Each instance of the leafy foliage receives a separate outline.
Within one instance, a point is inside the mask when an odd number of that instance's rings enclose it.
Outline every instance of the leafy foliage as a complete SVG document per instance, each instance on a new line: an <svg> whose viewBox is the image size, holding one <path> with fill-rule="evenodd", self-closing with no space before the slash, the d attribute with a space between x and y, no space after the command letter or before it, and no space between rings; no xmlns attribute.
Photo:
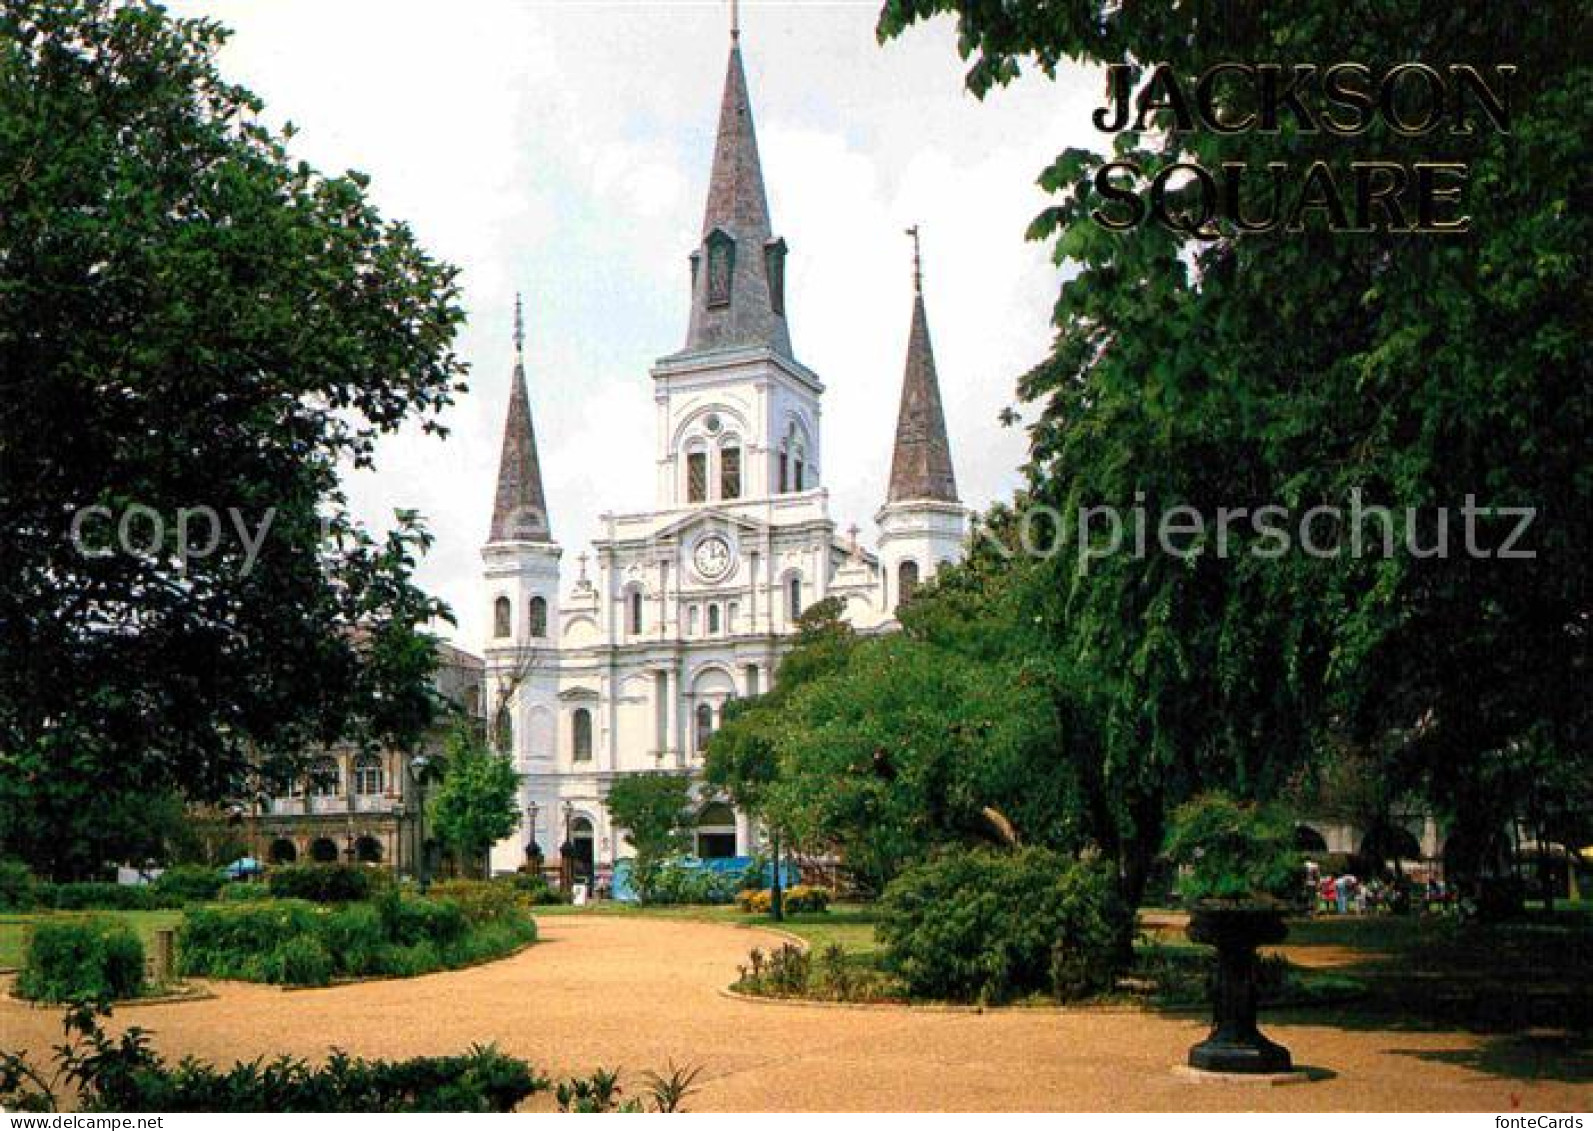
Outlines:
<svg viewBox="0 0 1593 1131"><path fill-rule="evenodd" d="M949 849L899 875L884 891L877 935L884 948L886 968L896 974L913 997L998 1002L1045 991L1072 998L1105 989L1128 960L1132 915L1117 894L1114 874L1098 865L1077 863L1044 848L1018 850Z"/></svg>
<svg viewBox="0 0 1593 1131"><path fill-rule="evenodd" d="M1178 808L1171 817L1166 847L1167 857L1186 868L1177 885L1185 902L1207 899L1285 898L1294 894L1300 884L1300 856L1294 847L1292 820L1280 809L1238 802L1220 793L1199 796Z"/></svg>
<svg viewBox="0 0 1593 1131"><path fill-rule="evenodd" d="M272 896L281 899L298 899L321 903L335 903L361 900L370 897L372 883L369 869L351 865L313 864L276 865L267 872L267 888Z"/></svg>
<svg viewBox="0 0 1593 1131"><path fill-rule="evenodd" d="M646 903L668 858L683 852L688 845L687 831L691 826L690 801L690 779L684 774L665 772L649 772L623 776L614 781L605 800L613 823L624 830L625 842L635 849L632 882L640 898Z"/></svg>
<svg viewBox="0 0 1593 1131"><path fill-rule="evenodd" d="M201 865L180 865L165 869L152 885L157 894L171 897L181 903L214 900L227 882L220 869Z"/></svg>
<svg viewBox="0 0 1593 1131"><path fill-rule="evenodd" d="M105 1002L134 998L143 990L145 982L145 954L136 932L124 922L106 917L44 919L34 924L16 984L18 995L31 1000L52 1003L81 1000Z"/></svg>
<svg viewBox="0 0 1593 1131"><path fill-rule="evenodd" d="M448 738L442 781L430 800L429 824L440 840L452 847L461 860L472 862L484 860L492 845L510 835L519 826L520 812L517 802L519 782L511 757L497 752L480 739L466 723L456 726Z"/></svg>
<svg viewBox="0 0 1593 1131"><path fill-rule="evenodd" d="M91 874L105 859L158 857L144 840L154 798L217 800L240 794L258 759L280 767L312 743L354 736L402 746L431 720L434 650L417 628L446 610L410 582L416 558L430 542L414 513L402 513L384 538L353 520L339 486L339 465L371 466L378 438L410 422L434 432L464 372L450 345L463 317L454 269L435 261L370 203L363 175L324 176L287 153L287 136L265 126L260 100L215 69L225 32L211 20L174 18L152 2L21 0L0 13L0 257L7 265L0 319L0 528L0 844L55 879ZM202 506L219 514L216 544L207 556L183 553L180 512ZM143 552L100 552L128 513ZM210 526L190 527L188 550L210 544Z"/></svg>
<svg viewBox="0 0 1593 1131"><path fill-rule="evenodd" d="M1112 156L1069 149L1039 178L1056 200L1030 227L1067 269L1055 309L1055 347L1018 385L1034 412L1028 473L1033 500L1054 508L1066 533L1092 505L1158 516L1181 504L1213 517L1221 508L1390 506L1400 544L1414 527L1406 507L1534 506L1530 561L1464 554L1455 530L1448 555L1255 556L1259 535L1237 527L1228 553L1111 555L1080 571L1070 545L1049 562L1036 610L1094 719L1092 762L1111 783L1128 867L1142 870L1161 839L1160 813L1206 788L1268 798L1329 743L1389 751L1389 769L1480 839L1519 806L1492 764L1517 762L1529 744L1552 750L1575 781L1589 781L1589 610L1593 501L1585 441L1593 416L1586 250L1593 230L1585 189L1593 67L1574 47L1589 34L1587 9L1561 0L1499 13L1475 3L1321 3L1243 6L887 0L878 23L882 39L941 12L955 15L969 89L981 96L1030 67L1050 75L1062 61L1128 64L1137 79L1155 62L1194 77L1221 60L1426 60L1513 64L1510 130L1395 138L1381 121L1355 138L1293 128L1225 133L1165 129L1119 135ZM1327 162L1334 169L1390 156L1467 162L1470 235L1446 240L1391 234L1238 234L1225 227L1206 240L1154 224L1109 233L1091 221L1093 172L1113 157L1149 166ZM1479 541L1495 548L1513 521L1484 518ZM1240 83L1219 98L1228 118L1247 109Z"/></svg>
<svg viewBox="0 0 1593 1131"><path fill-rule="evenodd" d="M527 1098L552 1086L525 1063L488 1046L474 1045L465 1055L369 1061L334 1050L322 1066L286 1056L236 1063L228 1070L190 1058L172 1066L153 1049L148 1032L134 1025L115 1038L108 1037L100 1023L111 1011L76 1005L64 1018L68 1042L56 1048L57 1073L49 1079L21 1053L0 1053L0 1105L9 1110L57 1111L59 1083L69 1084L77 1090L77 1106L85 1112L216 1112L239 1113L320 1112L511 1112Z"/></svg>

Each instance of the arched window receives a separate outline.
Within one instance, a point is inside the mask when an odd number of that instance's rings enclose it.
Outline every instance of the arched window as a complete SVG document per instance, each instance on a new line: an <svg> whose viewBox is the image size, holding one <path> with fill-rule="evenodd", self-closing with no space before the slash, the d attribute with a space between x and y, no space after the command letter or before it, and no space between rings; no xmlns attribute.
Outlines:
<svg viewBox="0 0 1593 1131"><path fill-rule="evenodd" d="M323 837L315 840L311 843L310 852L312 860L318 863L334 863L338 861L339 855L338 849L334 841L329 838Z"/></svg>
<svg viewBox="0 0 1593 1131"><path fill-rule="evenodd" d="M687 503L703 503L707 497L708 467L708 458L706 450L699 449L688 451L686 459L687 465Z"/></svg>
<svg viewBox="0 0 1593 1131"><path fill-rule="evenodd" d="M699 754L704 752L714 729L713 709L708 703L700 703L695 710L695 748Z"/></svg>
<svg viewBox="0 0 1593 1131"><path fill-rule="evenodd" d="M697 855L704 859L716 859L734 857L737 853L736 822L734 810L728 805L721 803L712 803L705 807L698 816L695 833Z"/></svg>
<svg viewBox="0 0 1593 1131"><path fill-rule="evenodd" d="M505 596L499 596L494 603L494 636L500 638L510 637L512 629L512 611L510 599Z"/></svg>
<svg viewBox="0 0 1593 1131"><path fill-rule="evenodd" d="M640 589L632 589L628 596L628 631L633 635L640 635L643 631L644 626L643 611L644 605L643 596Z"/></svg>
<svg viewBox="0 0 1593 1131"><path fill-rule="evenodd" d="M727 500L739 499L741 493L741 448L732 442L723 447L720 452L720 498Z"/></svg>
<svg viewBox="0 0 1593 1131"><path fill-rule="evenodd" d="M785 494L789 489L789 470L790 458L788 449L783 445L778 454L778 472L777 476L778 488L778 493Z"/></svg>
<svg viewBox="0 0 1593 1131"><path fill-rule="evenodd" d="M528 625L530 637L539 638L547 636L547 601L541 596L533 596L530 600L528 607Z"/></svg>
<svg viewBox="0 0 1593 1131"><path fill-rule="evenodd" d="M898 567L898 603L906 602L912 597L919 584L919 569L916 561L909 559L901 562Z"/></svg>
<svg viewBox="0 0 1593 1131"><path fill-rule="evenodd" d="M792 454L792 460L791 491L796 492L804 491L805 467L805 454L799 443L794 448Z"/></svg>
<svg viewBox="0 0 1593 1131"><path fill-rule="evenodd" d="M590 711L585 708L577 708L572 715L572 756L574 761L589 761L592 756L592 719Z"/></svg>
<svg viewBox="0 0 1593 1131"><path fill-rule="evenodd" d="M795 622L802 613L802 584L800 576L792 575L787 582L787 615L789 620Z"/></svg>
<svg viewBox="0 0 1593 1131"><path fill-rule="evenodd" d="M355 764L354 777L354 791L358 796L367 797L378 796L383 792L385 781L384 769L381 758L374 754L360 755Z"/></svg>
<svg viewBox="0 0 1593 1131"><path fill-rule="evenodd" d="M355 841L355 857L357 861L364 863L380 863L383 858L383 851L381 843L370 835L363 835Z"/></svg>
<svg viewBox="0 0 1593 1131"><path fill-rule="evenodd" d="M342 795L342 779L339 765L335 759L328 757L315 759L310 768L310 787L312 795L316 797L336 797Z"/></svg>
<svg viewBox="0 0 1593 1131"><path fill-rule="evenodd" d="M284 838L278 838L271 843L268 853L268 861L273 864L293 864L297 858L297 849L292 841Z"/></svg>
<svg viewBox="0 0 1593 1131"><path fill-rule="evenodd" d="M707 631L709 635L718 635L721 630L721 610L719 604L709 604L707 615Z"/></svg>

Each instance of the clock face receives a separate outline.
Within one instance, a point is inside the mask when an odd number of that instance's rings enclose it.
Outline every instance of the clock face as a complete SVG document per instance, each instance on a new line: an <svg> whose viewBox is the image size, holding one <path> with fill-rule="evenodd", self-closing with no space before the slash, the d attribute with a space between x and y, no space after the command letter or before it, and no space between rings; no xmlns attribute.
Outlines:
<svg viewBox="0 0 1593 1131"><path fill-rule="evenodd" d="M729 572L731 564L731 550L727 542L721 537L716 535L705 538L697 543L693 555L693 563L697 572L705 579L712 581L720 579Z"/></svg>

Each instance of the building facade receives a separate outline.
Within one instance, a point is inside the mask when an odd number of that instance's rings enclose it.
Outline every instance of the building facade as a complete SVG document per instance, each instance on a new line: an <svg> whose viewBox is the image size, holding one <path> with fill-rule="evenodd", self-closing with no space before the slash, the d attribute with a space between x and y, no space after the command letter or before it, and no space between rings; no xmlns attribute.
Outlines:
<svg viewBox="0 0 1593 1131"><path fill-rule="evenodd" d="M501 749L512 751L522 782L523 828L492 851L494 871L514 870L533 852L551 859L568 843L580 874L601 875L628 851L603 802L610 785L622 775L661 770L695 773L728 700L768 690L802 611L816 601L839 597L849 621L861 631L887 631L902 597L962 555L968 517L957 492L916 258L903 385L876 551L839 532L829 510L822 431L823 380L796 357L786 319L786 243L771 225L739 43L733 31L703 222L688 263L689 315L685 345L653 365L655 505L641 514L605 514L590 554L579 554L573 579L551 522L535 437L518 306L515 325L516 357L489 535L483 550L482 600L489 613L483 695ZM695 848L703 856L746 855L757 846L746 816L699 788ZM880 454L885 455L888 423L882 420Z"/></svg>

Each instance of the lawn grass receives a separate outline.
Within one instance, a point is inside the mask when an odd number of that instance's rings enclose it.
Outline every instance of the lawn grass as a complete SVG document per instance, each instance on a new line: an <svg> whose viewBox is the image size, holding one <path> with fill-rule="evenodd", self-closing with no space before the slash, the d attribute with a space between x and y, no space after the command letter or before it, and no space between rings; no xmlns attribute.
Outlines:
<svg viewBox="0 0 1593 1131"><path fill-rule="evenodd" d="M801 938L817 951L831 945L840 945L849 955L872 956L877 950L874 928L878 915L873 907L854 904L835 904L827 912L794 914L777 923L766 915L744 913L729 905L651 906L605 902L578 908L566 905L541 906L534 909L535 916L592 915L624 915L721 923L742 928L766 928L782 930Z"/></svg>
<svg viewBox="0 0 1593 1131"><path fill-rule="evenodd" d="M152 947L156 930L175 927L181 922L182 912L178 910L127 910L95 912L37 912L0 914L0 970L21 967L29 925L46 920L91 915L106 916L122 920L133 926L148 952Z"/></svg>

